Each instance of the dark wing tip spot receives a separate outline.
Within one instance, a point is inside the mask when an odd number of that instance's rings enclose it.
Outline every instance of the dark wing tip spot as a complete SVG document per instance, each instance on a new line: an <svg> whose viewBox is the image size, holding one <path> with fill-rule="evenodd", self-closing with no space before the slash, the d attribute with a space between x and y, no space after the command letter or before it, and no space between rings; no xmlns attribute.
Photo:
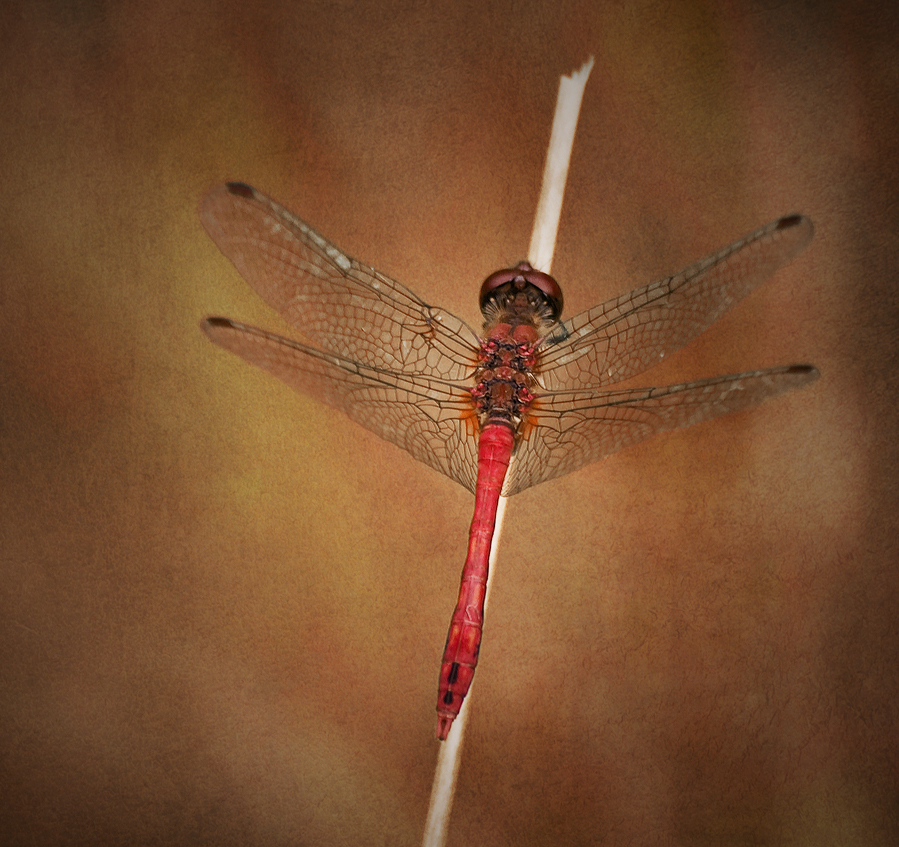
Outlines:
<svg viewBox="0 0 899 847"><path fill-rule="evenodd" d="M203 323L205 326L214 327L233 327L234 325L230 319L222 317L212 317L204 319Z"/></svg>
<svg viewBox="0 0 899 847"><path fill-rule="evenodd" d="M253 188L245 183L237 182L227 182L226 187L231 194L247 198L252 198L255 192Z"/></svg>
<svg viewBox="0 0 899 847"><path fill-rule="evenodd" d="M790 228L799 224L802 220L802 216L798 214L787 216L782 218L778 221L776 229L781 230Z"/></svg>
<svg viewBox="0 0 899 847"><path fill-rule="evenodd" d="M790 366L787 372L788 374L805 375L810 375L816 377L821 375L815 366L802 364L803 365L796 365Z"/></svg>

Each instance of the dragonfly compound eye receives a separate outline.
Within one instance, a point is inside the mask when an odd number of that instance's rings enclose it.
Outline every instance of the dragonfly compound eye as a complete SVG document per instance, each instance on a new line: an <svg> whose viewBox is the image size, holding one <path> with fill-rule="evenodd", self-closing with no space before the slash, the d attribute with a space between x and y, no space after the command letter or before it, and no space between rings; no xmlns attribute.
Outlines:
<svg viewBox="0 0 899 847"><path fill-rule="evenodd" d="M482 312L492 297L496 296L499 290L509 284L511 288L522 290L529 284L538 290L551 310L553 319L557 320L561 314L563 306L563 297L560 287L554 278L550 275L534 269L528 262L522 261L513 268L505 269L496 272L487 277L481 288L479 301Z"/></svg>

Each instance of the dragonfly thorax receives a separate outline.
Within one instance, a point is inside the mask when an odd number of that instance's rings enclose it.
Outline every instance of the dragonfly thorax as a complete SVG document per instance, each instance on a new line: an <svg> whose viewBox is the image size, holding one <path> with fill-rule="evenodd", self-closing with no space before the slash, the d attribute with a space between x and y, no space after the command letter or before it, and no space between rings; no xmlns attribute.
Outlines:
<svg viewBox="0 0 899 847"><path fill-rule="evenodd" d="M471 393L482 423L502 421L517 429L535 396L532 390L536 382L533 372L535 361L535 348L538 338L536 330L533 326L525 324L513 326L507 322L496 326L482 343L479 356L475 387Z"/></svg>

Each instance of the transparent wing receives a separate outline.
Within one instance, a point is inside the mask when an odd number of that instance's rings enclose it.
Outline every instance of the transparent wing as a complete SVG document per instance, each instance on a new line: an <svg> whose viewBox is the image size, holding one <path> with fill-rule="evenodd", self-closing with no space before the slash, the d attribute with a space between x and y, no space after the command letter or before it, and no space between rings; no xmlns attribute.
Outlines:
<svg viewBox="0 0 899 847"><path fill-rule="evenodd" d="M504 496L510 496L539 483L571 472L658 433L689 426L724 414L741 411L785 392L807 385L818 378L819 372L809 364L784 367L723 376L670 386L597 392L589 390L553 392L540 395L527 421L503 490Z"/></svg>
<svg viewBox="0 0 899 847"><path fill-rule="evenodd" d="M477 475L477 445L473 403L465 387L420 374L409 374L363 365L257 328L221 318L209 318L200 325L213 342L274 375L296 390L340 410L366 429L406 450L415 458L446 475L474 493Z"/></svg>
<svg viewBox="0 0 899 847"><path fill-rule="evenodd" d="M448 312L429 306L403 285L351 259L291 213L255 189L241 183L230 183L213 188L204 198L200 207L201 222L214 242L261 297L284 317L303 337L324 350L371 367L428 375L447 380L463 380L473 375L479 339L466 323Z"/></svg>
<svg viewBox="0 0 899 847"><path fill-rule="evenodd" d="M614 384L639 374L682 347L717 320L741 299L799 253L811 240L813 233L811 221L802 215L792 215L772 222L732 244L693 264L678 274L616 298L577 315L562 324L543 341L538 368L540 382L548 391L563 391Z"/></svg>

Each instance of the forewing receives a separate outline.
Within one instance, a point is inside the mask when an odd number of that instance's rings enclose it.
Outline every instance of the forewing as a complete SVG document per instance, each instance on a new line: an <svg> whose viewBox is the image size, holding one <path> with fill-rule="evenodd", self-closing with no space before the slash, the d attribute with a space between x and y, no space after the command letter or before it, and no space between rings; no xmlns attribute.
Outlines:
<svg viewBox="0 0 899 847"><path fill-rule="evenodd" d="M716 321L741 299L799 253L812 240L813 228L809 219L798 214L772 222L731 245L693 264L676 275L641 288L577 315L564 323L544 340L539 360L539 380L546 389L558 391L613 384L639 374L682 347Z"/></svg>
<svg viewBox="0 0 899 847"><path fill-rule="evenodd" d="M502 493L510 496L539 483L569 473L658 433L685 427L725 414L741 411L783 393L813 382L820 375L813 366L794 365L701 380L679 385L600 392L582 391L550 392L539 397L527 421Z"/></svg>
<svg viewBox="0 0 899 847"><path fill-rule="evenodd" d="M260 329L223 318L211 318L202 322L201 327L213 342L274 375L296 390L338 409L360 425L409 452L413 457L439 471L474 492L477 475L477 445L474 433L473 406L465 387L422 375L408 374L360 364L335 354L327 353Z"/></svg>
<svg viewBox="0 0 899 847"><path fill-rule="evenodd" d="M213 188L201 202L200 218L210 237L257 293L306 339L329 352L374 368L430 375L445 380L464 380L474 373L479 339L463 321L448 312L432 308L399 283L349 257L292 214L254 188L240 183L230 183Z"/></svg>

